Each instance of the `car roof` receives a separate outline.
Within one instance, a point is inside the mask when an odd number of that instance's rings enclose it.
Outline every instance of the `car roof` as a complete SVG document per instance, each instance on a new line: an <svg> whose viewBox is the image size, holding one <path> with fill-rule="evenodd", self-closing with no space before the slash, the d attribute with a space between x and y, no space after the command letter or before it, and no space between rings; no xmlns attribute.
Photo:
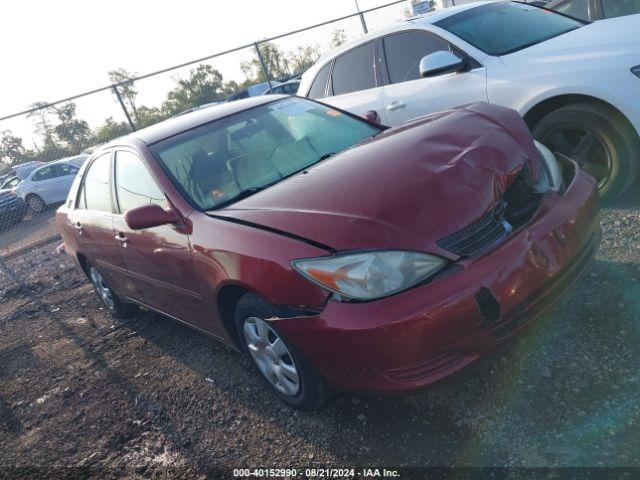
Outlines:
<svg viewBox="0 0 640 480"><path fill-rule="evenodd" d="M31 171L27 175L28 177L33 175L37 172L48 167L49 167L60 164L67 164L71 165L75 167L72 162L69 161L69 158L63 158L65 159L61 159L45 163ZM74 157L69 157L72 158Z"/></svg>
<svg viewBox="0 0 640 480"><path fill-rule="evenodd" d="M76 157L66 157L68 158L59 159L48 163L38 168L41 168L45 166L50 166L60 164L71 164L73 163L69 160Z"/></svg>
<svg viewBox="0 0 640 480"><path fill-rule="evenodd" d="M332 60L343 53L357 46L386 35L393 33L407 30L417 26L430 25L456 14L479 6L505 0L489 0L473 2L432 11L399 21L396 24L370 32L350 41L346 42L336 49L323 56L311 67L303 74L303 82L307 88L311 85L307 82L310 76L314 78L319 70Z"/></svg>
<svg viewBox="0 0 640 480"><path fill-rule="evenodd" d="M170 118L145 128L138 130L118 139L118 140L106 145L111 146L116 144L127 143L128 140L135 139L141 140L145 144L149 145L182 132L195 128L199 126L240 112L251 108L265 104L284 98L288 98L288 95L271 95L269 96L258 96L219 104L200 109Z"/></svg>

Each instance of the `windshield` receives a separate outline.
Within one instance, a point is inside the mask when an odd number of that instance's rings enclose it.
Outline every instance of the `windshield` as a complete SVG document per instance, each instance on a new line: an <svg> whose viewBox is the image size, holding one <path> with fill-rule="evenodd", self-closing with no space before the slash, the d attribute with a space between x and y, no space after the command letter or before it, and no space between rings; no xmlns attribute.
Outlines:
<svg viewBox="0 0 640 480"><path fill-rule="evenodd" d="M0 185L0 189L8 189L17 187L21 182L22 181L20 178L16 177L12 177L3 181Z"/></svg>
<svg viewBox="0 0 640 480"><path fill-rule="evenodd" d="M476 7L451 16L435 23L439 27L459 37L485 53L496 56L508 54L536 44L578 28L584 25L584 23L544 9L529 5L510 2L497 2Z"/></svg>
<svg viewBox="0 0 640 480"><path fill-rule="evenodd" d="M230 202L248 192L254 192L277 182L333 154L341 151L379 132L379 128L333 109L314 102L297 98L287 98L237 113L174 136L153 145L149 148L168 174L190 200L202 210L209 210Z"/></svg>

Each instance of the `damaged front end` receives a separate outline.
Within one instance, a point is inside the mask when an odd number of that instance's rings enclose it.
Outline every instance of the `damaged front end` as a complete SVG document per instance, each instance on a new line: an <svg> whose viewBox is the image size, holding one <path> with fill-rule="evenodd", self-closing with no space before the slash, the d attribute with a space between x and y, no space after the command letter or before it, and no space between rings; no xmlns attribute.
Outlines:
<svg viewBox="0 0 640 480"><path fill-rule="evenodd" d="M565 188L565 179L569 182L573 175L574 170L573 163L563 158L564 169L550 150L536 140L535 144L539 155L538 178L534 180L530 162L524 163L512 182L502 194L498 193L498 198L494 206L485 214L477 220L461 229L440 239L436 243L439 247L462 258L474 256L504 241L508 235L531 220L538 209L542 197L549 192L563 193Z"/></svg>

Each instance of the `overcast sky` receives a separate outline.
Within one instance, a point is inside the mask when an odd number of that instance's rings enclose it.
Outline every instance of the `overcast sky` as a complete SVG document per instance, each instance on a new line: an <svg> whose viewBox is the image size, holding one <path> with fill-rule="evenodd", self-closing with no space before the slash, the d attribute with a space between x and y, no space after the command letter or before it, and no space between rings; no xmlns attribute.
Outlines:
<svg viewBox="0 0 640 480"><path fill-rule="evenodd" d="M208 55L221 50L355 12L354 0L245 0L176 1L108 0L8 0L0 5L0 44L2 48L0 86L0 117L22 110L35 101L52 101L108 84L107 71L122 67L141 74ZM171 84L172 79L181 76L186 70L138 85L141 102L155 103ZM98 117L98 110L109 110L108 115L100 114L100 118L117 114L112 97L106 93L99 104L78 100L78 109L92 124ZM325 29L279 43L284 50L292 49L298 44L318 43L324 47L328 42L329 31ZM400 18L402 6L369 15L372 29ZM250 53L246 52L235 57L221 60L215 66L225 73L225 79L238 75L237 63ZM390 0L359 0L360 9L365 9L384 4ZM359 34L359 20L343 23L351 36ZM0 130L12 127L0 121Z"/></svg>

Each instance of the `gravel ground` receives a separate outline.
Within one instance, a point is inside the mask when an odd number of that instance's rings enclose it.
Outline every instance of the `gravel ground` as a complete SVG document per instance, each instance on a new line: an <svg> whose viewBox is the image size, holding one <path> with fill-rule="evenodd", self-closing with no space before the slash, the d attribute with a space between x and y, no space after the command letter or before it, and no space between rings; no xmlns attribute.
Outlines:
<svg viewBox="0 0 640 480"><path fill-rule="evenodd" d="M0 228L0 256L3 256L18 249L48 238L58 235L55 223L55 208L52 207L40 213L34 213L29 211L23 221L12 227L8 227Z"/></svg>
<svg viewBox="0 0 640 480"><path fill-rule="evenodd" d="M145 310L131 321L116 321L104 312L90 286L66 258L53 255L51 245L0 264L0 471L19 466L42 466L45 473L53 468L90 467L103 476L197 476L221 467L353 466L357 465L422 466L640 466L640 322L640 191L638 187L612 208L602 212L603 242L594 263L568 297L517 339L434 389L413 396L388 398L337 394L321 412L311 414L292 411L266 393L246 359L200 334ZM21 287L9 276L9 268L25 283Z"/></svg>

